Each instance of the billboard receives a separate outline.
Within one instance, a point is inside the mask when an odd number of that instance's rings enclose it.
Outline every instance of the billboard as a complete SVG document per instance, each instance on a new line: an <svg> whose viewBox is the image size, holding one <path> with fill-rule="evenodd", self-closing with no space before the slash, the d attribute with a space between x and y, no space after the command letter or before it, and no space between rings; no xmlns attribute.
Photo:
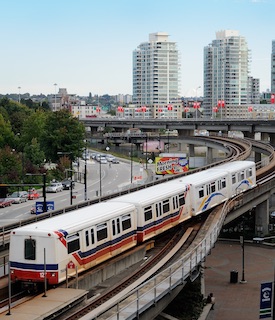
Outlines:
<svg viewBox="0 0 275 320"><path fill-rule="evenodd" d="M36 202L36 214L40 214L44 212L43 211L44 202ZM46 207L47 211L55 210L54 209L54 201L46 201Z"/></svg>
<svg viewBox="0 0 275 320"><path fill-rule="evenodd" d="M170 156L172 157L156 157L155 162L156 166L155 171L156 174L166 175L164 174L176 174L185 172L189 170L189 164L188 159L187 159L183 157L176 157Z"/></svg>

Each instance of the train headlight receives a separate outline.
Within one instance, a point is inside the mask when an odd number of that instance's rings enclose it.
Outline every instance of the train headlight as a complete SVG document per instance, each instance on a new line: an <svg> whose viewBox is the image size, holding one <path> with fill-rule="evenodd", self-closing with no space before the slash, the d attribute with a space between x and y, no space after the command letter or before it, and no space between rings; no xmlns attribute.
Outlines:
<svg viewBox="0 0 275 320"><path fill-rule="evenodd" d="M14 270L12 268L10 271L11 274L14 274Z"/></svg>
<svg viewBox="0 0 275 320"><path fill-rule="evenodd" d="M57 275L55 273L51 273L51 277L55 277Z"/></svg>

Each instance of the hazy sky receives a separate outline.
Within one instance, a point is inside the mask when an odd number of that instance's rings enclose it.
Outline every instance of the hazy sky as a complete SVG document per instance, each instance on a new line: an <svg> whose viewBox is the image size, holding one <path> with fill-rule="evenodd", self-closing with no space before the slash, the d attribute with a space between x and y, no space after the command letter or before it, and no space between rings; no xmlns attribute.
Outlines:
<svg viewBox="0 0 275 320"><path fill-rule="evenodd" d="M271 50L272 41L275 37L275 25L274 20L275 0L75 0L0 0L1 9L0 28L1 39L0 56L0 94L20 92L24 93L37 94L41 93L48 94L52 93L60 88L67 88L69 93L80 95L97 94L132 94L132 53L141 42L147 42L150 33L167 32L171 41L177 42L181 60L181 83L180 92L182 96L195 94L196 88L203 87L203 48L212 42L216 37L216 32L227 29L238 30L241 36L246 38L251 54L251 76L260 79L261 92L270 88ZM198 89L198 95L202 95L204 90Z"/></svg>

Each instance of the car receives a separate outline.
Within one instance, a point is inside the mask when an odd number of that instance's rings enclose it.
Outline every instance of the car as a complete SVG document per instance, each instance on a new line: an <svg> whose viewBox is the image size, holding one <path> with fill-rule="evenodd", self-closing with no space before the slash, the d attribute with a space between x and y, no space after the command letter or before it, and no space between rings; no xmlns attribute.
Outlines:
<svg viewBox="0 0 275 320"><path fill-rule="evenodd" d="M26 202L28 198L28 192L26 191L15 191L17 192L13 192L12 194L8 196L8 198L13 200L13 203L18 204L24 202Z"/></svg>
<svg viewBox="0 0 275 320"><path fill-rule="evenodd" d="M76 187L75 186L75 182L69 179L65 179L60 183L62 183L63 189L64 190L69 190L71 188L71 184L72 184L72 188Z"/></svg>
<svg viewBox="0 0 275 320"><path fill-rule="evenodd" d="M108 154L107 153L106 158L108 162L112 162L112 161L115 157L112 155Z"/></svg>
<svg viewBox="0 0 275 320"><path fill-rule="evenodd" d="M13 202L13 200L8 198L0 198L0 208L5 208L3 207L11 206L11 205Z"/></svg>
<svg viewBox="0 0 275 320"><path fill-rule="evenodd" d="M32 206L30 210L31 215L32 214L36 214L36 207L34 206Z"/></svg>
<svg viewBox="0 0 275 320"><path fill-rule="evenodd" d="M40 198L40 193L34 188L30 189L28 191L28 200L32 200Z"/></svg>
<svg viewBox="0 0 275 320"><path fill-rule="evenodd" d="M63 186L61 182L51 182L51 184L46 187L46 192L55 192L55 193L63 191Z"/></svg>
<svg viewBox="0 0 275 320"><path fill-rule="evenodd" d="M103 164L107 164L108 162L106 158L107 157L101 157L100 159L100 163Z"/></svg>
<svg viewBox="0 0 275 320"><path fill-rule="evenodd" d="M120 163L119 160L120 159L114 158L113 157L112 162L113 164L117 164Z"/></svg>

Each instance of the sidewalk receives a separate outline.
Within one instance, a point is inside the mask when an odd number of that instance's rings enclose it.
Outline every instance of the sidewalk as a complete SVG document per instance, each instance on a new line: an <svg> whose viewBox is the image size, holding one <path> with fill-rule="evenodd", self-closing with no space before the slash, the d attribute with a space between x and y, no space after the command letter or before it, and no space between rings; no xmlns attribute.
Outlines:
<svg viewBox="0 0 275 320"><path fill-rule="evenodd" d="M212 291L216 299L215 309L209 312L206 320L254 320L259 319L260 291L260 285L264 282L270 282L274 280L274 270L275 252L274 248L265 247L257 245L245 245L244 252L244 278L247 282L241 284L243 267L242 262L242 246L238 243L226 243L218 242L212 250L210 255L206 258L204 273L205 285L205 292L206 296ZM230 283L230 275L233 270L238 271L238 279L237 283Z"/></svg>

